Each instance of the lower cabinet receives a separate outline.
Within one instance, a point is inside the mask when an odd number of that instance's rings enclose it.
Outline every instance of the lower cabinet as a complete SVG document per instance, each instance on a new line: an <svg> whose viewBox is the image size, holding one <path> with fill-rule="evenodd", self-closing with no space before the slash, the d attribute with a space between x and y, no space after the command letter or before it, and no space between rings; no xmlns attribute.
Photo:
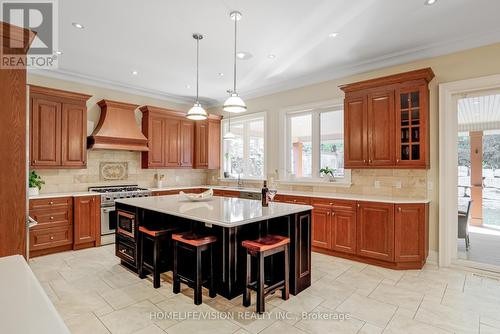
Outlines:
<svg viewBox="0 0 500 334"><path fill-rule="evenodd" d="M358 217L357 224L357 254L365 257L388 261L394 261L394 204L366 202L359 202L357 213Z"/></svg>
<svg viewBox="0 0 500 334"><path fill-rule="evenodd" d="M100 246L100 197L91 195L79 197L64 197L41 199L31 199L29 202L29 214L38 224L30 228L29 236L29 243L30 257L34 257L73 249Z"/></svg>
<svg viewBox="0 0 500 334"><path fill-rule="evenodd" d="M428 256L428 239L425 237L428 233L428 206L417 204L397 204L395 207L395 224L394 228L395 232L395 262L411 262L420 261Z"/></svg>
<svg viewBox="0 0 500 334"><path fill-rule="evenodd" d="M326 249L331 249L331 232L332 228L331 215L331 210L328 206L323 206L315 205L312 214L312 246L318 247Z"/></svg>
<svg viewBox="0 0 500 334"><path fill-rule="evenodd" d="M356 211L340 210L334 208L332 212L332 230L331 234L332 244L331 246L333 250L352 254L356 253Z"/></svg>
<svg viewBox="0 0 500 334"><path fill-rule="evenodd" d="M78 249L97 246L100 244L100 200L99 196L80 196L78 197L74 197L73 203L74 213L74 243L73 248Z"/></svg>

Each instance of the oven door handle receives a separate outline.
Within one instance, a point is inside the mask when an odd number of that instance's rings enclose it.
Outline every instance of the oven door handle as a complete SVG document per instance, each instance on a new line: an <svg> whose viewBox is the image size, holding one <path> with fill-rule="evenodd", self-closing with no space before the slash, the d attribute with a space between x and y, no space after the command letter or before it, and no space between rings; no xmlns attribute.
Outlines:
<svg viewBox="0 0 500 334"><path fill-rule="evenodd" d="M105 213L109 213L116 210L115 207L115 206L111 207L108 207L102 208L102 212Z"/></svg>

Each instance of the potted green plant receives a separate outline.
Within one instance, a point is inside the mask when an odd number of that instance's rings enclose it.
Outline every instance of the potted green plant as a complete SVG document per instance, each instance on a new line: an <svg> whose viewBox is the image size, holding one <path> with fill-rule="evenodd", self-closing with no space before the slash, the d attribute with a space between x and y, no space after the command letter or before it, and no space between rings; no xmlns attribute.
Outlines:
<svg viewBox="0 0 500 334"><path fill-rule="evenodd" d="M29 175L29 196L34 196L38 195L42 185L46 183L41 179L41 178L35 171L31 171Z"/></svg>
<svg viewBox="0 0 500 334"><path fill-rule="evenodd" d="M320 169L320 173L323 175L328 177L329 178L329 182L333 182L335 181L334 174L336 171L336 169L334 168L332 169L327 166L325 167Z"/></svg>

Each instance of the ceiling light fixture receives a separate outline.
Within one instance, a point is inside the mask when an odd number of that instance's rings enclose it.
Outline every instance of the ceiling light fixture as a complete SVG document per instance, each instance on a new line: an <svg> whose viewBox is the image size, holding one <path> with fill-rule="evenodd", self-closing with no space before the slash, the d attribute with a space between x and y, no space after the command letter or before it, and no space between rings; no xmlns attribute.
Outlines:
<svg viewBox="0 0 500 334"><path fill-rule="evenodd" d="M135 70L131 72L132 74L132 75L136 76L134 75L138 75L138 71Z"/></svg>
<svg viewBox="0 0 500 334"><path fill-rule="evenodd" d="M228 116L228 132L225 133L223 137L223 140L228 141L234 140L236 137L231 131L231 113L229 113Z"/></svg>
<svg viewBox="0 0 500 334"><path fill-rule="evenodd" d="M191 87L191 85L190 84L186 84L185 88L186 87L188 89L192 88Z"/></svg>
<svg viewBox="0 0 500 334"><path fill-rule="evenodd" d="M233 70L234 70L233 88L232 92L230 96L224 103L223 110L227 112L241 113L246 111L247 107L245 103L238 94L236 88L236 73L237 41L237 22L241 19L242 15L239 11L234 11L230 13L230 18L235 21L234 32L234 66Z"/></svg>
<svg viewBox="0 0 500 334"><path fill-rule="evenodd" d="M64 53L61 51L56 51L54 52L58 55L62 55Z"/></svg>
<svg viewBox="0 0 500 334"><path fill-rule="evenodd" d="M72 23L72 24L75 28L80 29L84 29L84 26L82 24L75 22Z"/></svg>
<svg viewBox="0 0 500 334"><path fill-rule="evenodd" d="M330 38L334 38L338 36L340 34L337 32L333 32L328 35Z"/></svg>
<svg viewBox="0 0 500 334"><path fill-rule="evenodd" d="M188 112L186 116L188 119L195 120L205 120L208 116L205 110L199 102L199 42L204 36L198 33L194 33L192 36L196 41L197 45L196 68L196 100L192 108Z"/></svg>
<svg viewBox="0 0 500 334"><path fill-rule="evenodd" d="M432 5L436 3L438 1L436 0L426 0L425 3L425 5Z"/></svg>
<svg viewBox="0 0 500 334"><path fill-rule="evenodd" d="M273 59L277 57L276 56L275 54L269 54L268 57L269 59Z"/></svg>
<svg viewBox="0 0 500 334"><path fill-rule="evenodd" d="M217 74L219 77L223 77L224 75L224 73L220 72Z"/></svg>

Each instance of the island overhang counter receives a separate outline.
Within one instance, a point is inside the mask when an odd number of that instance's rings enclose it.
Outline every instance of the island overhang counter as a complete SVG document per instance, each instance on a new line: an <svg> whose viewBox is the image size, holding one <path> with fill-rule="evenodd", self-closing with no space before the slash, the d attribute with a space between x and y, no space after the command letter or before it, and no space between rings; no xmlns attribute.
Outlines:
<svg viewBox="0 0 500 334"><path fill-rule="evenodd" d="M220 197L216 196L204 201L192 202L179 195L149 197L121 199L116 200L117 223L116 238L116 254L121 260L122 264L137 272L141 250L138 241L138 227L142 225L152 227L175 227L182 231L196 230L198 232L216 236L217 240L214 251L214 271L217 293L229 299L236 297L244 291L244 267L246 263L246 251L241 245L242 241L256 239L267 234L276 234L290 237L289 275L290 291L294 296L311 285L311 214L312 206L271 202L268 207L263 207L260 200ZM282 257L276 256L266 263L266 278L271 281L276 277L282 277L283 273Z"/></svg>

